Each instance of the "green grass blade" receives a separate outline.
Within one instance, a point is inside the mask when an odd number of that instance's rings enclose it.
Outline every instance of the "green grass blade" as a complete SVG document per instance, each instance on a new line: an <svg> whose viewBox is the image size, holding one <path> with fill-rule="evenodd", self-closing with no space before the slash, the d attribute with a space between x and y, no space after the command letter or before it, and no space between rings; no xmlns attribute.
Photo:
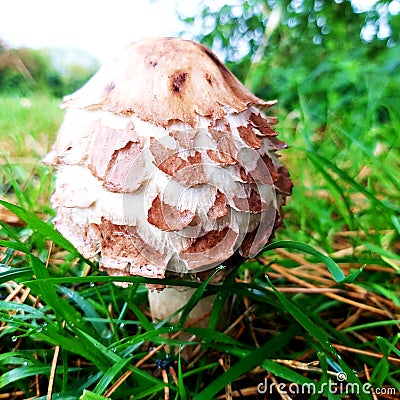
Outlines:
<svg viewBox="0 0 400 400"><path fill-rule="evenodd" d="M45 366L24 366L16 368L4 373L0 377L0 389L2 389L8 385L27 377L38 375L48 375L50 372L50 365Z"/></svg>
<svg viewBox="0 0 400 400"><path fill-rule="evenodd" d="M398 320L393 320L379 321L373 322L357 325L351 326L341 330L342 333L350 332L354 331L363 330L367 330L369 329L383 326L400 325L400 319L396 319Z"/></svg>
<svg viewBox="0 0 400 400"><path fill-rule="evenodd" d="M390 352L393 352L396 356L400 358L400 350L396 347L395 347L397 343L400 339L400 333L398 333L393 339L394 344L390 342L386 339L382 337L377 337L377 342L384 351L383 352L388 355L389 355Z"/></svg>
<svg viewBox="0 0 400 400"><path fill-rule="evenodd" d="M110 364L119 362L122 358L117 354L109 349L97 340L95 339L90 335L89 336L86 332L78 330L75 331L79 336L79 337L84 339L84 341L91 347L89 348L94 350L93 351L98 353L102 355L102 358L107 359L108 359Z"/></svg>
<svg viewBox="0 0 400 400"><path fill-rule="evenodd" d="M0 310L19 312L22 314L21 317L34 318L45 318L45 316L44 312L40 309L35 308L26 304L22 304L13 302L8 302L0 300Z"/></svg>
<svg viewBox="0 0 400 400"><path fill-rule="evenodd" d="M273 290L275 294L279 300L285 308L300 325L313 337L318 341L327 352L337 356L337 352L331 344L328 339L328 334L319 327L317 327L311 319L293 303L286 298L283 294L278 291L272 283L268 276L266 276L267 281Z"/></svg>
<svg viewBox="0 0 400 400"><path fill-rule="evenodd" d="M394 211L399 212L400 208L392 204L383 202L378 199L375 194L370 192L363 186L357 182L351 177L340 169L327 159L320 155L312 151L308 151L308 157L314 158L318 160L335 173L342 179L348 183L353 187L355 191L363 194L374 204L381 210L384 212L388 212L388 220L390 220L389 215Z"/></svg>
<svg viewBox="0 0 400 400"><path fill-rule="evenodd" d="M136 316L145 330L147 331L151 331L155 329L154 325L150 322L146 316L135 303L128 299L128 303L130 308Z"/></svg>
<svg viewBox="0 0 400 400"><path fill-rule="evenodd" d="M152 385L150 388L144 390L140 388L140 390L133 393L133 397L131 398L138 399L159 399L163 398L159 396L157 398L155 395L160 392L164 390L165 384L158 382L160 383Z"/></svg>
<svg viewBox="0 0 400 400"><path fill-rule="evenodd" d="M237 271L232 271L225 279L220 289L222 290L216 293L215 298L208 322L208 328L213 331L216 331L221 324L221 313L226 312L227 308L227 300L234 292L235 294L236 284L235 280L237 275Z"/></svg>
<svg viewBox="0 0 400 400"><path fill-rule="evenodd" d="M179 395L181 400L187 400L187 397L186 390L183 378L182 368L182 364L181 353L179 353L178 356L178 374L177 372L178 378L178 383Z"/></svg>
<svg viewBox="0 0 400 400"><path fill-rule="evenodd" d="M20 251L24 253L29 253L30 251L30 249L21 242L13 242L4 240L0 240L0 246L15 250Z"/></svg>
<svg viewBox="0 0 400 400"><path fill-rule="evenodd" d="M108 386L117 375L122 373L122 371L127 364L132 361L133 357L129 357L124 359L123 358L116 362L109 370L105 372L103 376L94 389L94 393L96 394L100 394L104 392L107 388Z"/></svg>
<svg viewBox="0 0 400 400"><path fill-rule="evenodd" d="M335 198L335 203L337 207L344 219L350 230L355 230L354 217L348 197L346 195L335 179L332 178L329 173L325 170L324 165L321 161L314 157L308 157L313 162L317 169L323 176L328 184L333 190L329 191L331 195ZM311 152L307 152L308 156Z"/></svg>
<svg viewBox="0 0 400 400"><path fill-rule="evenodd" d="M297 327L291 327L282 333L278 334L258 348L252 351L245 357L236 363L230 368L215 380L201 392L195 396L193 400L209 400L228 384L232 382L239 377L256 366L258 365L262 365L265 360L270 357L287 344L295 335L297 331Z"/></svg>
<svg viewBox="0 0 400 400"><path fill-rule="evenodd" d="M394 185L396 189L400 191L400 183L393 174L393 170L389 169L383 162L382 164L382 159L374 155L373 151L367 148L366 145L352 135L348 133L345 129L338 128L341 134L347 137L367 156L371 163L375 165L378 170L383 173L383 180L388 180Z"/></svg>
<svg viewBox="0 0 400 400"><path fill-rule="evenodd" d="M26 193L21 186L20 182L16 178L16 170L20 168L14 165L2 154L3 158L5 158L5 164L0 167L4 169L4 173L8 176L9 183L11 187L15 194L17 200L18 200L19 204L26 205L29 209L33 209L33 203L31 198Z"/></svg>
<svg viewBox="0 0 400 400"><path fill-rule="evenodd" d="M78 399L81 400L107 400L107 398L96 393L89 391L85 389L83 392L82 396Z"/></svg>
<svg viewBox="0 0 400 400"><path fill-rule="evenodd" d="M313 380L302 375L301 375L294 371L272 360L267 359L262 363L262 367L267 371L275 375L276 376L286 380L300 385L305 384L312 383Z"/></svg>
<svg viewBox="0 0 400 400"><path fill-rule="evenodd" d="M224 291L226 292L219 292L215 295L215 299L213 305L208 322L208 328L213 331L217 330L217 326L221 323L221 313L224 312L224 307L226 304L227 297L231 295L228 291Z"/></svg>
<svg viewBox="0 0 400 400"><path fill-rule="evenodd" d="M32 229L51 240L58 245L81 259L85 262L92 266L94 265L88 260L81 256L74 246L57 231L49 225L44 222L35 215L18 206L0 199L0 204L7 208L16 215L23 221Z"/></svg>
<svg viewBox="0 0 400 400"><path fill-rule="evenodd" d="M94 308L90 302L88 301L76 291L70 289L66 287L58 286L57 289L59 292L67 296L67 298L71 300L76 303L86 316L94 319L91 323L93 327L96 331L99 337L103 336L101 335L109 328L105 322L100 322L96 319L99 319L99 315Z"/></svg>
<svg viewBox="0 0 400 400"><path fill-rule="evenodd" d="M33 270L31 266L23 267L13 268L6 265L0 263L0 285L6 282L13 280L17 280L22 279L31 278L33 274Z"/></svg>
<svg viewBox="0 0 400 400"><path fill-rule="evenodd" d="M42 279L39 285L41 296L46 302L55 312L58 316L62 318L68 323L76 327L93 335L94 333L93 329L82 319L81 314L64 300L57 295L56 290L56 286L50 282L46 282L49 276L46 266L37 258L31 254L28 255L35 274L38 279Z"/></svg>
<svg viewBox="0 0 400 400"><path fill-rule="evenodd" d="M210 276L203 282L202 282L190 298L189 300L183 309L181 315L179 319L178 326L182 328L184 324L186 319L190 312L197 304L200 301L207 286L214 276L221 271L221 270L225 268L221 266L217 268L216 268Z"/></svg>
<svg viewBox="0 0 400 400"><path fill-rule="evenodd" d="M7 208L16 215L30 227L30 228L35 230L52 240L53 242L67 250L72 253L78 253L74 246L59 233L32 213L29 212L24 209L23 208L0 199L0 204Z"/></svg>
<svg viewBox="0 0 400 400"><path fill-rule="evenodd" d="M263 252L278 248L286 248L293 249L312 255L325 264L336 282L341 282L345 281L346 277L339 266L329 257L323 254L308 244L295 241L288 241L279 241L271 243L264 247L261 252Z"/></svg>
<svg viewBox="0 0 400 400"><path fill-rule="evenodd" d="M90 361L101 371L106 371L110 366L110 364L105 357L94 348L94 350L89 342L85 341L85 338L80 335L72 336L64 331L61 335L55 326L48 324L39 331L32 334L32 337L36 338L37 340L44 341L53 345L62 347L65 350L83 357Z"/></svg>

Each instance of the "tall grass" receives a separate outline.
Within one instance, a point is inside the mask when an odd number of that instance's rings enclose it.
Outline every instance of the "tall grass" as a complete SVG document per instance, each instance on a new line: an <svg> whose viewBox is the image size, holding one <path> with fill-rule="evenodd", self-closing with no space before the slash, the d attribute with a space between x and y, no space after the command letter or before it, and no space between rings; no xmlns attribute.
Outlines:
<svg viewBox="0 0 400 400"><path fill-rule="evenodd" d="M277 383L314 384L320 393L309 394L307 398L343 399L347 394L329 390L345 373L349 382L360 388L368 381L376 389L384 388L388 394L384 398L396 398L400 391L399 308L400 304L399 273L399 142L400 118L395 104L390 103L374 82L365 80L362 99L355 99L354 110L345 110L333 93L326 100L327 116L315 115L300 87L298 91L301 107L291 112L281 110L280 135L292 146L283 156L295 183L294 193L285 208L285 226L277 234L276 241L255 259L248 260L222 284L193 285L198 288L182 315L201 297L217 293L208 328L188 327L166 321L153 323L149 313L145 283L152 280L136 277L129 278L131 285L124 289L112 283L117 279L100 274L95 261L84 260L69 243L52 228L49 202L54 172L40 163L63 117L56 100L36 97L26 100L0 97L0 136L2 156L0 178L3 199L0 217L0 296L0 394L0 398L77 399L157 399L168 398L207 400L214 398L263 398L260 384L268 383L267 398L282 398L289 387ZM219 329L218 322L229 309L229 325ZM369 399L373 395L360 391L356 398ZM191 349L190 356L185 356L184 348ZM290 394L291 398L305 398L300 395ZM344 281L341 271L349 278Z"/></svg>

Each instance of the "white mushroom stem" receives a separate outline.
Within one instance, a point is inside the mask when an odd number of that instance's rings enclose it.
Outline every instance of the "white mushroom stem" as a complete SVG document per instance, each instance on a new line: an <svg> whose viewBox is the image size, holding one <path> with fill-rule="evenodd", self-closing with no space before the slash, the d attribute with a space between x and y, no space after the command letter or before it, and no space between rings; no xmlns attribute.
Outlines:
<svg viewBox="0 0 400 400"><path fill-rule="evenodd" d="M172 314L186 305L193 294L195 293L196 289L187 287L177 286L168 286L161 290L155 289L149 289L149 301L152 318L154 322L165 320ZM207 327L208 319L215 299L215 295L211 295L203 298L199 301L191 311L185 321L185 326L190 326ZM178 323L181 313L181 311L169 321L174 324Z"/></svg>

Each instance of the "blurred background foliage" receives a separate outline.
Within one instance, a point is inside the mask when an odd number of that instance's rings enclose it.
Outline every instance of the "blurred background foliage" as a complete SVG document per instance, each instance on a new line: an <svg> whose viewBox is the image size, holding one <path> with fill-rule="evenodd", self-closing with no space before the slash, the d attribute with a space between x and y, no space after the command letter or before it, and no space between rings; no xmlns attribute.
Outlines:
<svg viewBox="0 0 400 400"><path fill-rule="evenodd" d="M279 98L281 106L287 109L294 109L299 103L299 93L306 97L316 116L326 115L325 97L333 95L338 97L338 105L344 108L349 97L360 95L359 90L368 75L379 68L384 75L391 77L388 89L394 96L399 95L400 79L400 1L380 0L368 9L358 8L349 0L250 0L245 2L235 1L218 8L203 4L201 15L195 16L181 16L191 29L196 28L197 34L196 39L216 51L227 63L236 76L261 98ZM380 85L381 81L372 83Z"/></svg>
<svg viewBox="0 0 400 400"><path fill-rule="evenodd" d="M84 84L96 71L99 67L98 62L92 57L77 51L66 49L49 49L11 48L0 39L0 93L8 95L21 96L28 96L39 93L57 97L61 97L74 91Z"/></svg>

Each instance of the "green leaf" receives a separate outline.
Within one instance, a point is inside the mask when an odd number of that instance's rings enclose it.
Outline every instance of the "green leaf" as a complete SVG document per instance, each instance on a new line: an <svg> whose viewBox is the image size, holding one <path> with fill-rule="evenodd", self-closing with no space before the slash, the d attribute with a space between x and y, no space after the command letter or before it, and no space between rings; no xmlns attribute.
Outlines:
<svg viewBox="0 0 400 400"><path fill-rule="evenodd" d="M108 398L87 390L85 389L83 392L82 396L78 399L81 400L108 400Z"/></svg>
<svg viewBox="0 0 400 400"><path fill-rule="evenodd" d="M29 253L30 251L30 249L20 242L14 242L2 240L0 240L0 246L23 252L24 253Z"/></svg>
<svg viewBox="0 0 400 400"><path fill-rule="evenodd" d="M215 296L215 298L208 322L208 328L213 331L216 331L219 324L221 324L221 313L225 312L224 307L226 304L227 297L231 295L232 294L227 291L223 291L225 292L218 292Z"/></svg>
<svg viewBox="0 0 400 400"><path fill-rule="evenodd" d="M346 278L340 267L329 257L318 251L308 244L295 241L278 241L267 245L262 249L262 253L263 252L278 248L286 248L298 250L305 253L315 256L317 259L325 264L336 282L343 282Z"/></svg>
<svg viewBox="0 0 400 400"><path fill-rule="evenodd" d="M61 234L49 225L44 222L34 214L27 211L21 207L5 201L0 199L0 204L7 208L16 215L22 220L32 229L51 240L58 245L71 253L75 255L85 262L92 266L94 265L90 261L85 259L68 240L64 238Z"/></svg>
<svg viewBox="0 0 400 400"><path fill-rule="evenodd" d="M367 265L364 265L350 273L346 278L341 281L341 283L346 283L350 284L353 283L364 270L366 266Z"/></svg>
<svg viewBox="0 0 400 400"><path fill-rule="evenodd" d="M363 186L354 180L353 178L336 166L329 160L313 151L309 151L307 156L315 158L321 161L325 166L329 168L335 173L342 179L352 185L354 189L358 192L363 194L377 207L384 213L387 213L388 219L391 211L399 211L398 207L394 205L389 203L385 203L378 199L375 194L370 192Z"/></svg>
<svg viewBox="0 0 400 400"><path fill-rule="evenodd" d="M9 384L12 384L19 380L32 376L37 375L46 375L50 373L50 365L45 366L27 366L15 368L2 374L0 377L0 390Z"/></svg>
<svg viewBox="0 0 400 400"><path fill-rule="evenodd" d="M12 280L16 280L26 278L31 278L33 274L33 270L31 266L14 268L3 264L0 264L0 285L4 283Z"/></svg>
<svg viewBox="0 0 400 400"><path fill-rule="evenodd" d="M22 317L27 316L27 318L45 318L45 315L41 309L38 309L28 305L12 302L0 301L0 310L3 310L19 312L25 314L20 316Z"/></svg>
<svg viewBox="0 0 400 400"><path fill-rule="evenodd" d="M28 358L22 356L22 355L18 356L17 353L13 352L5 352L7 353L0 354L0 365L23 365L24 363L29 364L27 363L32 363L32 361L36 361L37 360L32 360Z"/></svg>
<svg viewBox="0 0 400 400"><path fill-rule="evenodd" d="M188 328L182 328L182 330L205 340L206 343L224 343L236 348L237 349L243 348L251 349L250 345L246 345L235 339L227 334L206 328L194 327Z"/></svg>
<svg viewBox="0 0 400 400"><path fill-rule="evenodd" d="M302 375L301 375L294 371L272 360L268 359L262 363L262 367L268 371L268 372L273 374L278 377L282 378L286 380L300 385L301 384L309 383L313 382L313 380Z"/></svg>
<svg viewBox="0 0 400 400"><path fill-rule="evenodd" d="M187 397L185 385L183 380L182 367L181 358L181 354L179 351L178 356L178 383L179 395L181 400L187 400Z"/></svg>
<svg viewBox="0 0 400 400"><path fill-rule="evenodd" d="M110 363L112 362L115 363L120 361L121 357L117 354L110 350L101 343L85 332L78 329L77 328L76 333L80 336L78 337L84 338L87 343L90 344L90 348L102 355L102 358L108 358Z"/></svg>
<svg viewBox="0 0 400 400"><path fill-rule="evenodd" d="M227 318L221 319L221 315L227 311L227 301L228 297L234 293L237 286L235 280L237 275L237 271L233 270L225 279L220 289L222 289L216 293L213 305L208 322L208 328L213 331L217 331L221 326Z"/></svg>
<svg viewBox="0 0 400 400"><path fill-rule="evenodd" d="M128 301L130 308L136 316L145 330L147 331L151 331L155 329L154 325L150 322L146 316L134 302L130 300L128 300Z"/></svg>
<svg viewBox="0 0 400 400"><path fill-rule="evenodd" d="M107 388L108 385L110 384L117 374L122 373L123 368L129 363L132 361L133 357L128 357L124 359L123 358L116 362L109 370L105 372L103 376L96 386L94 390L94 393L99 394L103 393Z"/></svg>
<svg viewBox="0 0 400 400"><path fill-rule="evenodd" d="M203 282L202 282L193 294L188 301L188 302L182 311L178 324L179 327L183 327L184 324L186 319L190 312L197 304L200 301L207 286L214 276L222 270L225 268L221 266L216 268L210 276Z"/></svg>
<svg viewBox="0 0 400 400"><path fill-rule="evenodd" d="M273 291L287 311L291 314L296 321L314 338L319 341L319 342L326 351L337 356L337 352L331 344L328 339L328 334L321 328L315 325L313 321L302 311L293 303L289 300L281 293L274 286L267 275L266 278Z"/></svg>
<svg viewBox="0 0 400 400"><path fill-rule="evenodd" d="M32 337L38 340L47 342L53 345L59 345L62 349L86 358L95 364L99 370L104 371L108 369L111 363L107 362L108 360L95 348L81 335L79 331L73 336L64 331L60 334L56 325L52 324L47 324L46 326L36 332L32 332Z"/></svg>
<svg viewBox="0 0 400 400"><path fill-rule="evenodd" d="M318 170L324 177L326 181L330 186L334 190L330 190L330 194L335 198L335 202L339 210L350 230L354 230L354 216L351 207L349 199L346 195L343 190L338 184L336 180L325 170L324 165L318 158L312 156L316 154L312 151L308 151L307 154L310 160L314 163Z"/></svg>
<svg viewBox="0 0 400 400"><path fill-rule="evenodd" d="M91 323L93 327L97 332L99 337L101 337L103 332L108 329L107 324L104 322L95 321L99 319L99 315L94 308L91 303L82 296L76 291L62 286L58 286L57 290L68 297L68 298L76 303L81 309L87 317L95 319Z"/></svg>
<svg viewBox="0 0 400 400"><path fill-rule="evenodd" d="M41 280L38 286L41 294L41 298L45 300L48 305L53 308L54 311L69 324L74 326L93 335L94 331L82 318L80 313L73 308L68 302L58 296L56 292L56 286L52 283L48 281L49 275L48 270L41 260L29 253L28 255L36 277Z"/></svg>

